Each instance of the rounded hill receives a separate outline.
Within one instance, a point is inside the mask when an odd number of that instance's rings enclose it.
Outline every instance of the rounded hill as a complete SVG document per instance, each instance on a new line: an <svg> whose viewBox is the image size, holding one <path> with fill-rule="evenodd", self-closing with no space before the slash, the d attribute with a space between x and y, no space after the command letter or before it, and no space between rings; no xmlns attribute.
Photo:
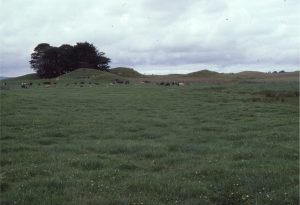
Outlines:
<svg viewBox="0 0 300 205"><path fill-rule="evenodd" d="M143 75L141 74L135 70L131 68L121 67L115 67L117 68L113 68L109 70L112 73L120 76L127 77L140 77Z"/></svg>
<svg viewBox="0 0 300 205"><path fill-rule="evenodd" d="M212 77L218 75L219 73L214 71L206 70L201 70L199 71L190 73L185 76L192 77Z"/></svg>
<svg viewBox="0 0 300 205"><path fill-rule="evenodd" d="M68 83L69 82L89 82L106 83L114 81L116 79L125 80L126 78L115 74L110 72L87 68L80 68L71 72L52 78L39 78L37 74L29 74L21 76L14 78L10 78L3 81L19 83L22 82L42 82L47 81L64 82Z"/></svg>
<svg viewBox="0 0 300 205"><path fill-rule="evenodd" d="M73 80L71 81L78 80L86 80L93 81L106 82L110 82L118 78L121 79L122 79L122 75L121 77L116 75L115 74L110 72L97 70L95 69L83 68L79 68L74 71L62 75L58 77L57 78L57 79L62 80Z"/></svg>

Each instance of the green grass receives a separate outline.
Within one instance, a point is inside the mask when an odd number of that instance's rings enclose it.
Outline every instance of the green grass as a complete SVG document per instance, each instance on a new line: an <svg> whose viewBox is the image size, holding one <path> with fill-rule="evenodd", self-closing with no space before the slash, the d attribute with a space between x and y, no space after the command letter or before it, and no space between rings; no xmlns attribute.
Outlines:
<svg viewBox="0 0 300 205"><path fill-rule="evenodd" d="M22 89L17 86L10 89L1 91L1 157L0 166L1 204L58 204L198 204L239 205L243 204L276 205L298 204L299 182L299 99L295 93L299 92L298 83L240 83L219 85L207 84L199 84L182 87L163 87L152 85L111 86L104 84L90 87L85 83L83 88L73 84L68 86L63 80L55 86L48 88L35 85L27 89ZM282 96L284 101L276 99L276 92L288 94ZM272 91L273 95L264 95ZM253 101L253 97L261 100Z"/></svg>

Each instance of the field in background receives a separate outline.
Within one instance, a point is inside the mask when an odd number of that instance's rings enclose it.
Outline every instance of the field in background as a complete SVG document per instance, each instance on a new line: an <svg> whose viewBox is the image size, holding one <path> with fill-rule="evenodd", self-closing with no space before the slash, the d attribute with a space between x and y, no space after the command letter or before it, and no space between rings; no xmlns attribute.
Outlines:
<svg viewBox="0 0 300 205"><path fill-rule="evenodd" d="M299 204L299 82L293 78L286 80L255 79L223 81L208 80L189 81L189 85L168 87L151 84L139 84L142 80L151 78L158 82L169 80L158 76L135 79L130 85L108 85L116 77L109 74L102 76L93 76L93 73L73 73L50 81L57 83L46 89L42 80L31 79L33 85L27 89L21 89L18 80L7 81L9 89L1 90L1 144L0 167L1 204L58 204L178 204L251 204L290 205Z"/></svg>

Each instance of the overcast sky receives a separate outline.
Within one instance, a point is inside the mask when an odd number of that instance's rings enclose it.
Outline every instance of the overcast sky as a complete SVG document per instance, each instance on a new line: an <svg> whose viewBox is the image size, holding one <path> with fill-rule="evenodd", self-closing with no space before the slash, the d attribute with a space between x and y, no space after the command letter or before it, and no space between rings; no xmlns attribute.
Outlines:
<svg viewBox="0 0 300 205"><path fill-rule="evenodd" d="M45 42L53 46L59 46L63 44L73 44L86 41L92 43L101 51L105 52L107 56L112 59L111 67L121 66L132 67L142 73L184 73L204 69L208 69L220 72L236 72L246 70L258 70L262 71L283 70L291 71L299 70L300 16L300 0L294 0L154 0L0 0L0 63L2 76L16 76L32 72L29 63L30 55L37 44Z"/></svg>

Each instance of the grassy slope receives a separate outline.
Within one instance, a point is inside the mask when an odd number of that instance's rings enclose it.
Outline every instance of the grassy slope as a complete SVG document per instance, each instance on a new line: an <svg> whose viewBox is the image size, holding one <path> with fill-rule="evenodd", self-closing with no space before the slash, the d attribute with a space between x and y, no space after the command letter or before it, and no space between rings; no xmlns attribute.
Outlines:
<svg viewBox="0 0 300 205"><path fill-rule="evenodd" d="M97 70L93 69L81 68L82 69L78 69L70 73L66 74L65 74L59 77L59 80L63 80L78 81L84 81L103 82L105 83L110 82L116 79L116 78L121 79L125 79L121 77L123 76L119 76L113 73L102 71Z"/></svg>
<svg viewBox="0 0 300 205"><path fill-rule="evenodd" d="M129 77L131 78L136 77L140 77L143 75L131 68L119 67L116 68L110 69L110 72L115 74L118 75L125 77Z"/></svg>
<svg viewBox="0 0 300 205"><path fill-rule="evenodd" d="M93 69L83 68L81 68L74 71L60 76L55 78L49 79L41 79L35 74L30 74L14 78L7 79L0 82L7 82L9 87L12 88L20 87L20 83L23 82L31 82L33 83L33 87L37 87L38 84L43 84L43 82L48 82L56 83L56 87L66 86L67 85L72 84L76 84L75 83L79 85L82 81L86 84L93 84L97 83L98 84L109 83L116 79L120 79L124 80L128 79L121 76L117 75L113 73L101 71Z"/></svg>
<svg viewBox="0 0 300 205"><path fill-rule="evenodd" d="M196 204L267 204L273 205L298 204L299 142L298 136L299 114L298 97L286 97L284 102L274 98L269 99L262 95L260 91L270 90L288 93L298 91L298 83L246 83L227 85L223 87L212 85L200 85L168 88L156 86L99 86L79 88L75 86L46 88L36 87L29 89L14 89L1 91L1 170L0 181L2 202L21 204ZM253 96L260 97L261 101L253 102Z"/></svg>

